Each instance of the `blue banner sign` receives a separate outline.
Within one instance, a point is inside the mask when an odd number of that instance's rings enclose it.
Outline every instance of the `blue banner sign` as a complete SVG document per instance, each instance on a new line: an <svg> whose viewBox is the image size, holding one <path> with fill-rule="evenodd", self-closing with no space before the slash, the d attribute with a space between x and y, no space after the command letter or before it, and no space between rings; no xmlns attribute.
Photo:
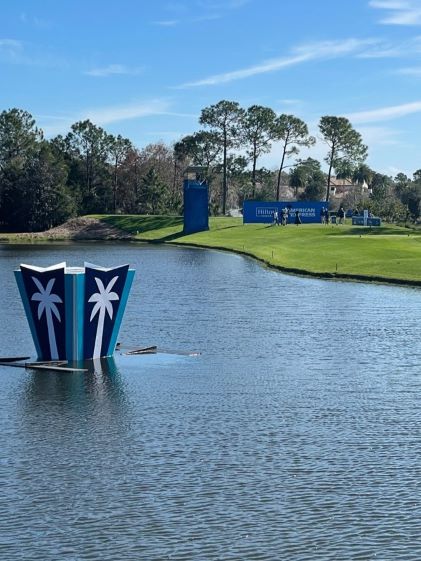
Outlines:
<svg viewBox="0 0 421 561"><path fill-rule="evenodd" d="M255 201L244 201L243 208L243 223L270 223L274 222L274 218L276 211L278 214L278 219L281 223L283 212L287 215L288 224L295 224L297 210L301 223L322 223L322 212L326 207L326 203L322 201L281 201L277 202Z"/></svg>

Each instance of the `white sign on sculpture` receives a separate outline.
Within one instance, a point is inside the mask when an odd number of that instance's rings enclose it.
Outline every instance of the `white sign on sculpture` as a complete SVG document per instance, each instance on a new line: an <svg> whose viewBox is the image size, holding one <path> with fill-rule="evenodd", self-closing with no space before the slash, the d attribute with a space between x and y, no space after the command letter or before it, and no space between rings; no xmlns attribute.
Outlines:
<svg viewBox="0 0 421 561"><path fill-rule="evenodd" d="M118 279L118 277L114 276L105 288L101 279L95 277L95 281L97 285L99 292L95 293L89 298L88 303L96 302L92 310L90 318L91 323L98 313L98 319L94 350L92 358L97 358L101 356L101 349L103 337L104 324L106 313L107 311L111 320L113 317L113 310L112 301L118 301L120 296L115 292L111 292L111 290Z"/></svg>
<svg viewBox="0 0 421 561"><path fill-rule="evenodd" d="M55 281L54 277L49 280L45 288L39 280L32 275L32 279L39 291L32 294L31 300L39 302L38 309L38 319L40 319L45 311L49 342L51 359L56 361L59 357L56 340L53 316L54 315L60 323L61 319L59 311L56 305L58 303L62 303L62 299L58 295L51 292Z"/></svg>

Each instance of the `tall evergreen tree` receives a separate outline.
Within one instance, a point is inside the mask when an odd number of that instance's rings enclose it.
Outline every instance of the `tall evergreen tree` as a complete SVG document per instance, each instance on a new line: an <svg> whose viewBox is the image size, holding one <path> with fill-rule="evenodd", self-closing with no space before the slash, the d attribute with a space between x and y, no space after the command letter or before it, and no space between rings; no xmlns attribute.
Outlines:
<svg viewBox="0 0 421 561"><path fill-rule="evenodd" d="M257 160L261 155L270 151L271 146L271 142L275 133L274 129L274 125L276 118L275 112L271 108L255 105L247 109L243 117L243 138L247 147L247 153L252 163L252 198L255 198L256 186Z"/></svg>
<svg viewBox="0 0 421 561"><path fill-rule="evenodd" d="M66 137L66 141L74 158L79 158L82 168L82 177L80 177L82 196L82 213L97 212L102 212L111 210L112 204L112 193L109 168L107 162L110 155L110 137L102 128L95 125L89 120L85 120L76 123L72 125L71 130Z"/></svg>
<svg viewBox="0 0 421 561"><path fill-rule="evenodd" d="M37 152L43 136L41 131L36 127L35 121L29 113L20 109L16 108L0 112L0 221L6 228L10 225L16 227L10 212L10 204L13 199L17 204L26 202L22 199L21 186L26 169Z"/></svg>
<svg viewBox="0 0 421 561"><path fill-rule="evenodd" d="M351 169L364 161L367 155L367 147L363 144L361 135L352 126L349 120L344 117L328 116L323 116L320 121L319 128L323 136L324 142L328 145L329 150L325 160L328 165L328 175L326 193L326 202L329 201L332 170L338 168L344 167Z"/></svg>
<svg viewBox="0 0 421 561"><path fill-rule="evenodd" d="M226 206L228 187L228 180L227 165L229 150L233 148L238 147L241 141L241 124L244 111L237 102L223 100L214 105L204 108L201 113L200 120L200 124L207 127L216 134L222 146L223 157L222 168L223 177L222 190L222 213L226 214Z"/></svg>
<svg viewBox="0 0 421 561"><path fill-rule="evenodd" d="M309 147L315 143L315 138L309 135L308 128L305 122L292 115L282 114L274 120L274 138L281 143L281 161L277 177L276 200L279 201L282 172L285 166L285 161L289 156L298 154L301 146Z"/></svg>
<svg viewBox="0 0 421 561"><path fill-rule="evenodd" d="M133 148L130 140L119 135L115 136L109 135L108 139L109 147L109 155L113 169L112 192L113 190L113 212L116 213L117 209L117 198L119 173L119 169L124 159L128 156L129 152Z"/></svg>

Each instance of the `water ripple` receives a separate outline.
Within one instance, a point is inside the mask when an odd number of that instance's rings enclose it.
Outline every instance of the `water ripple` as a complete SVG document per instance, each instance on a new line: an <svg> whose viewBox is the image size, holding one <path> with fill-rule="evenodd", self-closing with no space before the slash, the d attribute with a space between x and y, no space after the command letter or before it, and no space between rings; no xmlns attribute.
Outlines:
<svg viewBox="0 0 421 561"><path fill-rule="evenodd" d="M265 270L252 261L217 252L188 249L85 245L0 248L0 279L6 292L0 338L11 354L32 346L21 308L16 309L16 291L10 271L18 262L48 264L65 259L75 265L86 259L106 265L128 261L138 270L121 335L126 344L156 344L176 349L204 351L200 357L163 355L117 360L118 372L87 375L32 374L9 368L0 370L0 428L2 436L0 463L0 558L6 561L118 561L122 559L153 561L349 561L418 561L421 557L421 428L419 411L421 342L418 333L421 302L420 290L301 279Z"/></svg>

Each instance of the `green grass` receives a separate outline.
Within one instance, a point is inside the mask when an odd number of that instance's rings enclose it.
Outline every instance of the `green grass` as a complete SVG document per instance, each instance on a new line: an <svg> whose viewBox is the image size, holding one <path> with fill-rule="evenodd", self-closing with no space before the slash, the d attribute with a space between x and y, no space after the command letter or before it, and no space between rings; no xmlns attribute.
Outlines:
<svg viewBox="0 0 421 561"><path fill-rule="evenodd" d="M196 245L214 248L222 248L252 255L271 265L293 271L321 275L355 276L388 280L412 281L421 284L421 232L390 225L372 229L348 225L338 226L306 225L281 227L259 224L242 225L242 218L210 218L210 231L184 236L182 232L182 218L161 216L129 216L96 216L99 218L132 233L136 240Z"/></svg>

